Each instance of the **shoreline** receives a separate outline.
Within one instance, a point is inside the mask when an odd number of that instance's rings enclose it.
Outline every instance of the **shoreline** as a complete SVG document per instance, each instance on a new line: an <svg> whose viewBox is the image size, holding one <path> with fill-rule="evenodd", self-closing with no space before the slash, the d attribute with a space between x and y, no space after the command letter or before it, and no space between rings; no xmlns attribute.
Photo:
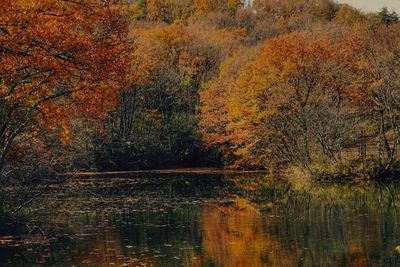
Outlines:
<svg viewBox="0 0 400 267"><path fill-rule="evenodd" d="M179 168L175 169L162 169L144 170L122 171L81 171L74 173L68 172L70 173L57 173L58 176L66 176L70 175L77 176L91 176L114 175L119 175L142 174L257 174L268 173L268 170L234 170L214 168Z"/></svg>

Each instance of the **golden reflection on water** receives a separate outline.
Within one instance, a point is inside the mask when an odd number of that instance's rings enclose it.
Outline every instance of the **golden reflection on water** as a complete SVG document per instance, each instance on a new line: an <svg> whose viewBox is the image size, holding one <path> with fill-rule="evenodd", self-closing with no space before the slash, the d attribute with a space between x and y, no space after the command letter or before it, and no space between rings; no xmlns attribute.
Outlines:
<svg viewBox="0 0 400 267"><path fill-rule="evenodd" d="M217 266L235 266L239 267L258 266L275 266L279 260L280 266L290 266L291 260L287 257L282 257L278 259L273 258L281 251L279 241L265 234L263 230L263 217L258 209L245 200L239 199L231 206L223 207L212 205L207 206L204 210L202 217L203 239L203 247L210 259Z"/></svg>
<svg viewBox="0 0 400 267"><path fill-rule="evenodd" d="M306 229L304 218L296 222L300 225L289 225L292 223L285 218L261 213L254 205L243 199L238 199L233 206L225 206L209 205L205 207L202 216L203 248L206 255L202 263L198 261L188 262L188 266L209 266L205 264L211 262L216 266L227 267L290 266L383 266L383 258L373 252L381 250L384 245L380 237L380 230L375 220L365 222L357 218L347 225L332 230L339 231L326 236L322 235L317 239L315 235L321 234L320 229L317 225L314 229ZM296 236L301 236L305 239L305 243L297 239Z"/></svg>

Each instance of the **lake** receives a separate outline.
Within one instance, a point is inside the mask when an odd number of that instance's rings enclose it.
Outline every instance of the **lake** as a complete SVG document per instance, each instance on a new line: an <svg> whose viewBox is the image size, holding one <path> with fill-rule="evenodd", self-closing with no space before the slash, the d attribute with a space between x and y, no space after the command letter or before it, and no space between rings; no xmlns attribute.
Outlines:
<svg viewBox="0 0 400 267"><path fill-rule="evenodd" d="M400 244L400 216L399 212L400 182L382 183L362 182L355 184L312 184L306 181L288 181L270 178L261 174L146 174L82 177L69 181L65 185L52 188L45 198L38 200L34 206L24 212L26 216L34 216L34 223L47 233L54 233L55 237L47 242L35 242L0 248L0 266L235 266L400 266L400 254L395 250Z"/></svg>

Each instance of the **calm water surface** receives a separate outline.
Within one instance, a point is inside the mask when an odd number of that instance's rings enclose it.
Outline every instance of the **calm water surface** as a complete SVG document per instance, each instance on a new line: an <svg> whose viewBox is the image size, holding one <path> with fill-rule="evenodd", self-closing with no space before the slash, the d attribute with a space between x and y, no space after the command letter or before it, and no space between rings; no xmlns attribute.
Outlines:
<svg viewBox="0 0 400 267"><path fill-rule="evenodd" d="M400 243L400 216L399 211L400 183L367 183L352 185L311 185L304 181L288 182L277 179L266 178L261 175L214 175L143 175L136 177L114 177L82 178L72 181L51 193L30 211L36 214L35 220L47 231L51 231L58 237L55 241L45 244L34 244L0 249L0 266L234 266L400 266L400 254L395 250Z"/></svg>

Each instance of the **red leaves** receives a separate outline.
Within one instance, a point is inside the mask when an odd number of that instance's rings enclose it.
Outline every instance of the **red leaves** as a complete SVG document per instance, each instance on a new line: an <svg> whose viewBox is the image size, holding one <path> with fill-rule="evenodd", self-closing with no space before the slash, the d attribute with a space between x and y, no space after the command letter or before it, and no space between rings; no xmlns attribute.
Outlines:
<svg viewBox="0 0 400 267"><path fill-rule="evenodd" d="M14 113L25 113L25 120L37 113L38 117L43 117L45 123L51 124L49 120L59 121L79 112L85 113L90 116L102 118L116 105L116 90L122 86L130 60L128 56L129 46L127 17L116 7L97 0L71 1L44 0L40 1L11 0L0 1L0 70L0 76L3 86L1 93L7 101L3 112L11 114L10 120L15 120Z"/></svg>

